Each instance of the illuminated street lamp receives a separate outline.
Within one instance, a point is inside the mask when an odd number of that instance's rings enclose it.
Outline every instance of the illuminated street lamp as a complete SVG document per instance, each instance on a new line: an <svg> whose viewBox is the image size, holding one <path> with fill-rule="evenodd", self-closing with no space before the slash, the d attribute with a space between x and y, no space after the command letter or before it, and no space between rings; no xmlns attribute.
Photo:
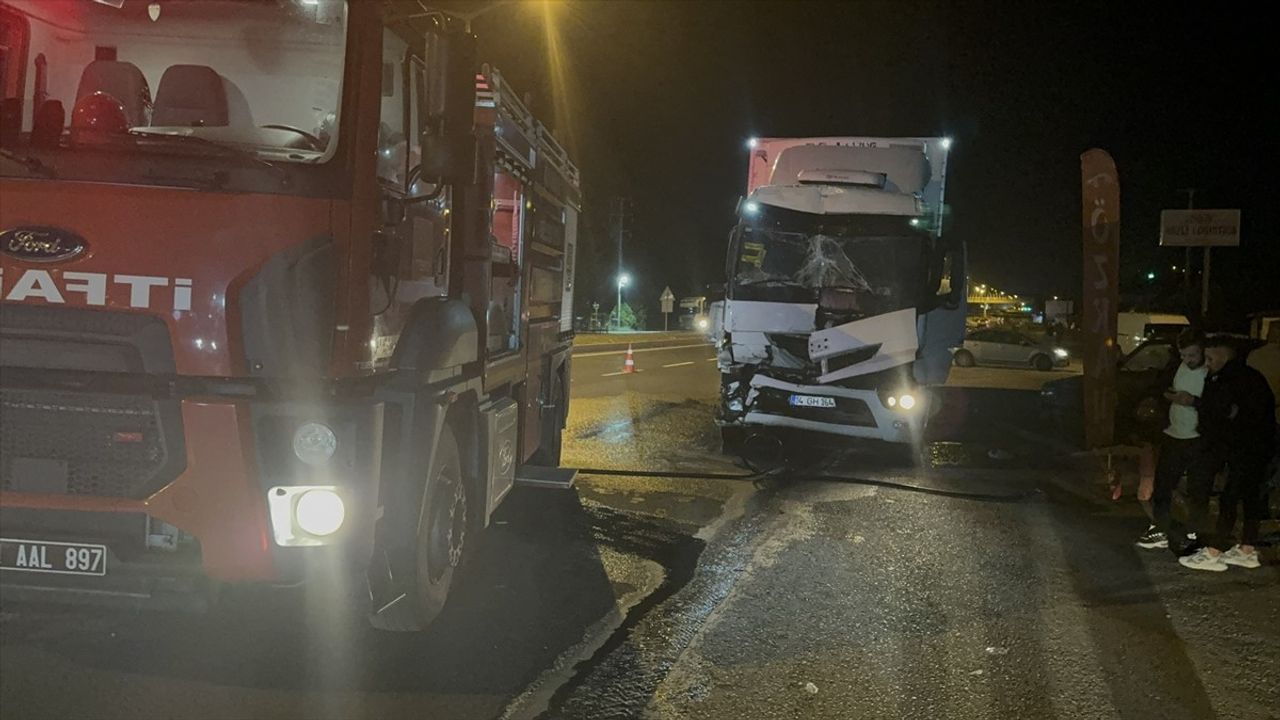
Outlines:
<svg viewBox="0 0 1280 720"><path fill-rule="evenodd" d="M437 14L446 15L463 21L466 33L471 33L471 22L479 17L499 8L520 2L520 0L493 0L490 4L468 11L433 9L427 14ZM549 5L551 0L545 0L541 3L525 2L520 4L531 6L536 4Z"/></svg>
<svg viewBox="0 0 1280 720"><path fill-rule="evenodd" d="M619 274L617 281L617 300L615 313L616 315L617 330L620 331L622 326L621 319L622 297L622 290L630 284L630 275L624 272Z"/></svg>

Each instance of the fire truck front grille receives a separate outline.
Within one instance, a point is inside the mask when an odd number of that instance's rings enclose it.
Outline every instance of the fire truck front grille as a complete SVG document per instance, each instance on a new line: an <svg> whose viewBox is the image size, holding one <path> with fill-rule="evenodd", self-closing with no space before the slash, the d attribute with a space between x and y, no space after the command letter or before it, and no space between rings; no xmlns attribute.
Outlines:
<svg viewBox="0 0 1280 720"><path fill-rule="evenodd" d="M180 417L175 404L145 396L6 389L0 389L0 488L7 491L132 498L144 498L174 479L185 462L182 451Z"/></svg>

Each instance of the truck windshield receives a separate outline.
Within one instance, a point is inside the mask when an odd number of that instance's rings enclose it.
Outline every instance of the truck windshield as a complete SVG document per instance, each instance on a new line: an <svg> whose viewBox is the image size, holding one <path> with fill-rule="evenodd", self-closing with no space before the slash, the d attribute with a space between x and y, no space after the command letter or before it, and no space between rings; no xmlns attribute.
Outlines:
<svg viewBox="0 0 1280 720"><path fill-rule="evenodd" d="M895 216L810 216L773 210L772 215L753 225L741 224L735 233L732 290L735 299L787 302L814 302L823 288L836 288L852 291L859 299L859 307L876 314L917 306L929 281L931 234L910 226L910 218Z"/></svg>
<svg viewBox="0 0 1280 720"><path fill-rule="evenodd" d="M248 166L322 162L333 155L344 62L346 7L344 0L189 0L154 4L140 0L0 0L0 87L4 90L1 175L90 177L142 159L154 161L158 156L239 161Z"/></svg>

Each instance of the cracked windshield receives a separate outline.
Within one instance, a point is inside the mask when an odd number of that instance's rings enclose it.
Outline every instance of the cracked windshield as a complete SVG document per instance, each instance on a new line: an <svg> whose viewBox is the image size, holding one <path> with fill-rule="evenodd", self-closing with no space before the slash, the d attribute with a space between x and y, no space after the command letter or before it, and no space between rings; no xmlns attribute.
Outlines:
<svg viewBox="0 0 1280 720"><path fill-rule="evenodd" d="M1275 85L1254 80L1273 53L1265 25L1231 7L662 0L0 0L0 704L4 718L596 720L915 719L1275 720L1280 698L1280 307L1273 173ZM1184 101L1209 86L1214 102Z"/></svg>

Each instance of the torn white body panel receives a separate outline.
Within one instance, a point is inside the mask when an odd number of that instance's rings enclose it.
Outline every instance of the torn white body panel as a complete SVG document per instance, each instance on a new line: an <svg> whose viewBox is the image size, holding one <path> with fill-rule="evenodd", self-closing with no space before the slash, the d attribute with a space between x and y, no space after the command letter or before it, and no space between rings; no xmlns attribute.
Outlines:
<svg viewBox="0 0 1280 720"><path fill-rule="evenodd" d="M733 300L724 302L720 330L714 337L719 353L719 366L724 373L734 364L756 365L772 360L778 367L801 368L803 363L773 352L766 333L803 334L813 331L816 308L815 304ZM730 342L723 342L727 330Z"/></svg>
<svg viewBox="0 0 1280 720"><path fill-rule="evenodd" d="M815 379L823 384L851 377L877 372L913 362L918 347L916 313L909 308L818 331L814 330L815 304L748 301L725 301L722 327L729 332L727 344L723 330L716 337L721 371L728 372L734 365L757 365L769 362L774 368L803 369L806 361L819 362L847 353L876 348L866 359L833 372L824 372ZM798 358L770 342L769 334L808 335L808 358Z"/></svg>
<svg viewBox="0 0 1280 720"><path fill-rule="evenodd" d="M909 308L848 323L832 328L811 333L809 340L809 355L813 361L823 361L843 354L875 347L874 354L865 360L833 372L826 372L817 378L819 383L828 383L847 378L876 372L912 362L915 358L918 345L916 315L915 310Z"/></svg>

